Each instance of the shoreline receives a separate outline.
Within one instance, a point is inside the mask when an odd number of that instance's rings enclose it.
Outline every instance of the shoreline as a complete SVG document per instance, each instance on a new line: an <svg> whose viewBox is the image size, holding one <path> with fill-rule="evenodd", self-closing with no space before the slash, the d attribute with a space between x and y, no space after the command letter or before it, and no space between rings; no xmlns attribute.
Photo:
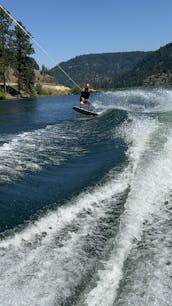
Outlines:
<svg viewBox="0 0 172 306"><path fill-rule="evenodd" d="M68 87L63 85L49 84L45 84L37 83L35 87L36 88L37 88L36 92L30 95L24 92L20 95L14 94L14 95L9 93L9 92L4 93L2 90L0 93L0 101L13 100L17 100L29 98L39 98L51 96L56 96L69 95L71 91L71 88ZM7 86L14 89L16 88L16 83L8 83Z"/></svg>

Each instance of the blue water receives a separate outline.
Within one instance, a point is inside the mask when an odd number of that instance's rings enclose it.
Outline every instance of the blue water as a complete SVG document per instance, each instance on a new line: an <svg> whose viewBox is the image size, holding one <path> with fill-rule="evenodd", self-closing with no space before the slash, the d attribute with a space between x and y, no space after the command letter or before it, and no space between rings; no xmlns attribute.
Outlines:
<svg viewBox="0 0 172 306"><path fill-rule="evenodd" d="M87 117L76 112L71 108L78 103L78 96L52 97L10 101L0 101L0 248L0 306L38 305L79 305L105 305L171 305L172 297L172 286L171 282L172 268L171 260L172 252L171 228L172 150L172 88L160 88L158 89L140 89L101 93L92 95L93 106L99 117Z"/></svg>

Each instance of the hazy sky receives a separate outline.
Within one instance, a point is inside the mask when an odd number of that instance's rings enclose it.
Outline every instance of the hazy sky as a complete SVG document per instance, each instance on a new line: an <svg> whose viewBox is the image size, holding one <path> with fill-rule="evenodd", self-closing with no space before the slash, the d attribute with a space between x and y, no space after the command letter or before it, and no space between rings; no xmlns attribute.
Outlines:
<svg viewBox="0 0 172 306"><path fill-rule="evenodd" d="M85 1L79 0L10 0L0 0L0 4L6 8L17 20L21 21L26 28L55 61L57 64L79 55L93 53L132 51L152 51L172 41L172 0L89 0ZM43 64L49 68L54 66L47 56L43 54L35 44L32 44L36 52L35 57L39 65Z"/></svg>

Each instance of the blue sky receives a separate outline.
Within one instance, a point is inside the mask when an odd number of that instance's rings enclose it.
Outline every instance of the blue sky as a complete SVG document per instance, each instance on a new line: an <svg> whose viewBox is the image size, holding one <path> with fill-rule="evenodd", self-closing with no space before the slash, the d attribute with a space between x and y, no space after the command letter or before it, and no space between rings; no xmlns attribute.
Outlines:
<svg viewBox="0 0 172 306"><path fill-rule="evenodd" d="M23 23L26 28L55 61L57 64L61 62L83 54L110 52L137 51L152 51L172 41L172 0L88 0L84 1L74 0L14 0L0 0L0 4L6 8L15 18ZM47 56L33 43L36 53L34 57L40 66L44 64L46 67L50 68L54 66Z"/></svg>

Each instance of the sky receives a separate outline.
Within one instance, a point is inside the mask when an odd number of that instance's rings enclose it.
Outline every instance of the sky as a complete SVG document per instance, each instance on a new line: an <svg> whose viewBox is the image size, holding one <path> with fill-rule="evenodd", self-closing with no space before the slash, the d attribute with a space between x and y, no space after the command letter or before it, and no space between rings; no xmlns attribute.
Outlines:
<svg viewBox="0 0 172 306"><path fill-rule="evenodd" d="M43 64L48 68L54 67L56 62L58 64L80 55L94 53L137 51L151 51L156 50L168 43L172 42L172 0L72 0L0 0L0 4L8 10L12 16L21 22L41 46L48 53L49 57L32 41L35 52L34 57L41 68ZM53 59L53 63L50 59Z"/></svg>

